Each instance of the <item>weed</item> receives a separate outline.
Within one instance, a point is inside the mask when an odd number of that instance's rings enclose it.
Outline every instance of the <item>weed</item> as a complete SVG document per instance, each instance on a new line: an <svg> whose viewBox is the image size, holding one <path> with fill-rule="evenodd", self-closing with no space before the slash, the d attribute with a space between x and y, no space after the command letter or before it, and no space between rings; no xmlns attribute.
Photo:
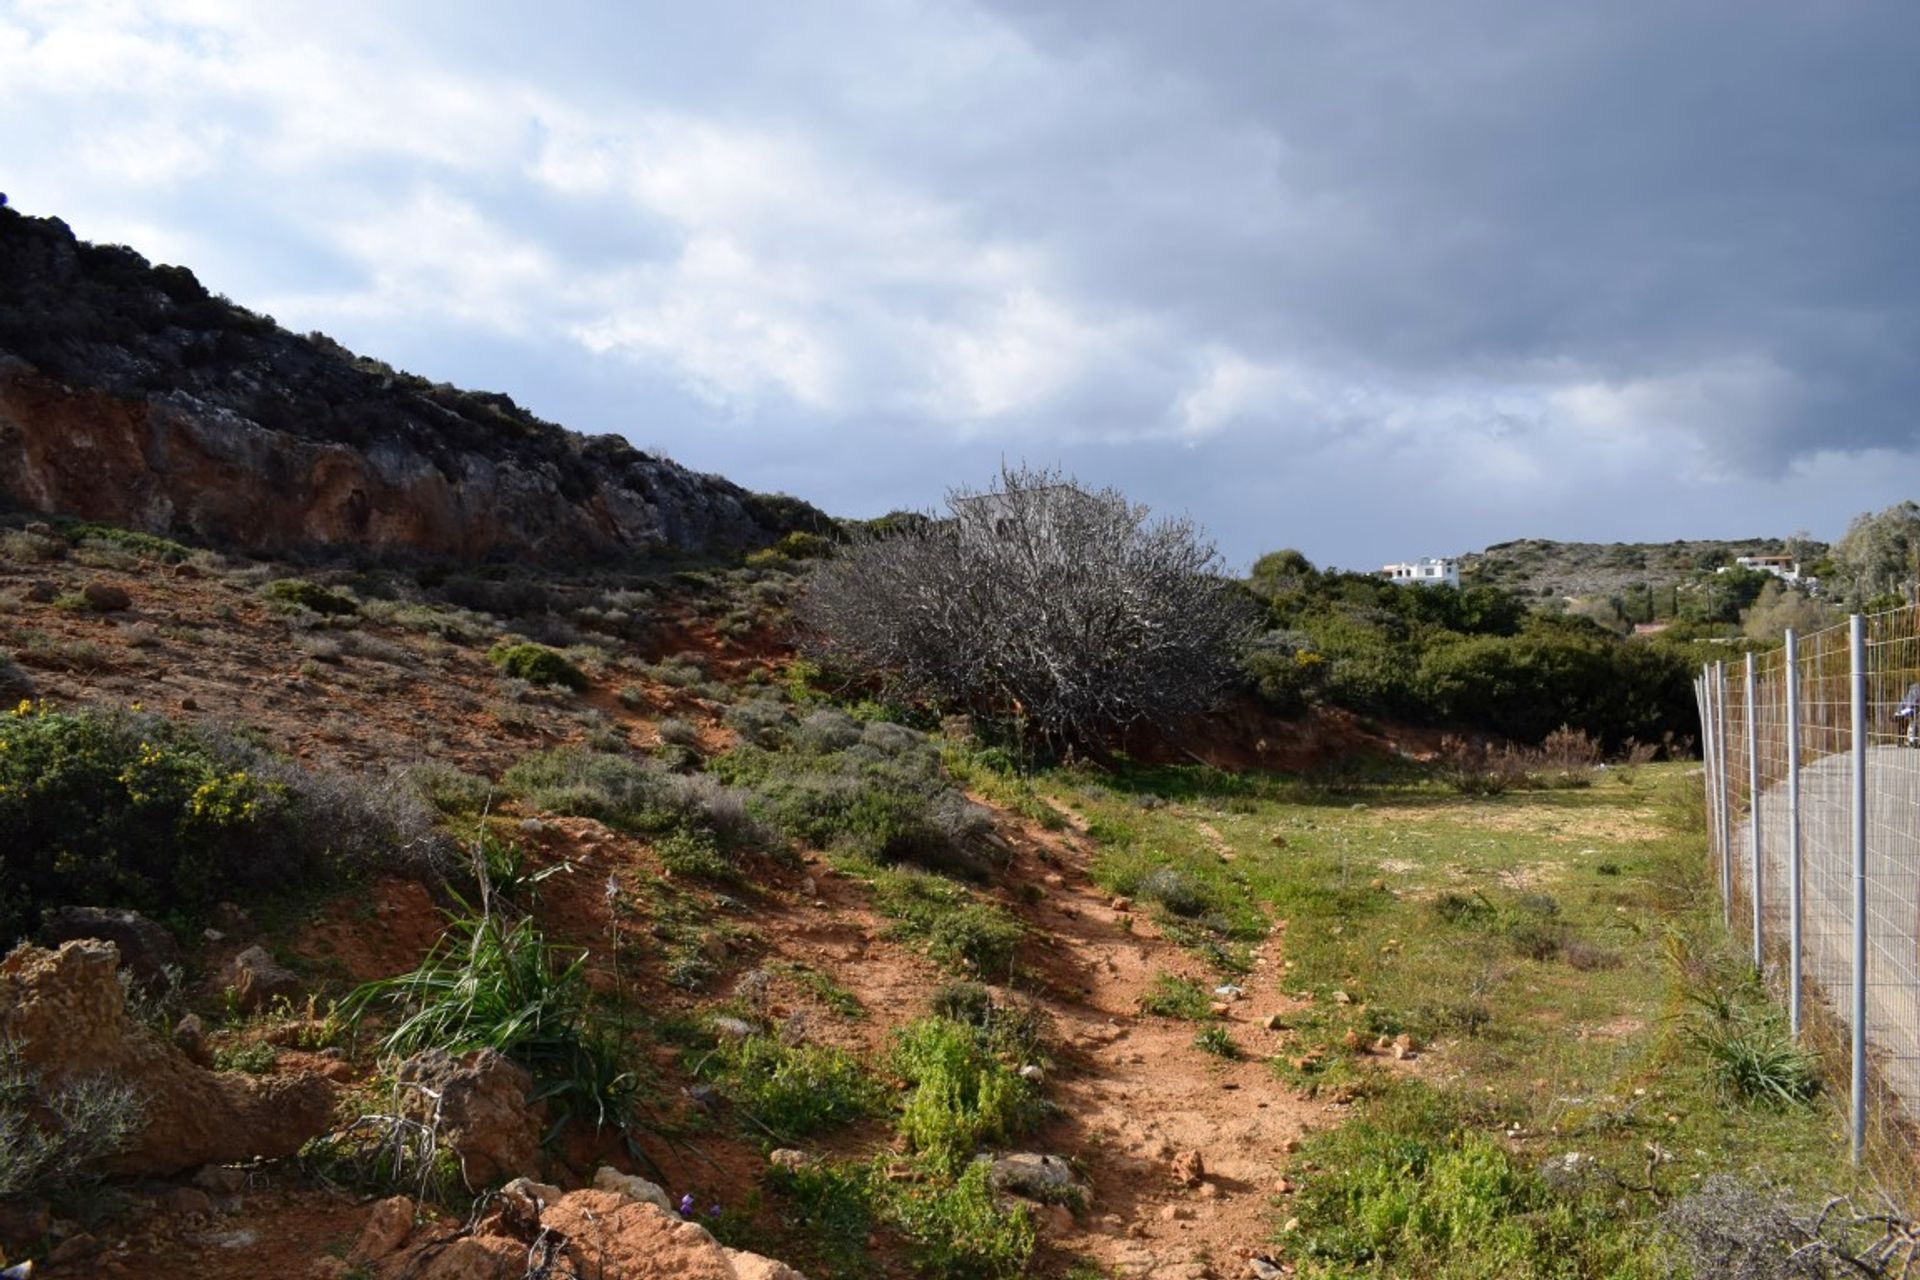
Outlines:
<svg viewBox="0 0 1920 1280"><path fill-rule="evenodd" d="M897 1127L909 1151L919 1154L932 1168L951 1175L968 1162L981 1141L1010 1139L1037 1119L1041 1104L1032 1084L996 1056L973 1027L936 1017L917 1020L897 1031L890 1064L910 1087Z"/></svg>
<svg viewBox="0 0 1920 1280"><path fill-rule="evenodd" d="M1725 1010L1710 1009L1688 1029L1688 1039L1705 1056L1718 1083L1731 1096L1745 1103L1773 1107L1796 1107L1806 1104L1819 1090L1818 1062L1810 1051L1796 1043L1771 1009L1757 1012L1735 1007Z"/></svg>
<svg viewBox="0 0 1920 1280"><path fill-rule="evenodd" d="M854 1020L867 1018L867 1012L856 995L829 974L802 964L790 962L778 962L771 967L774 971L794 982L837 1015Z"/></svg>
<svg viewBox="0 0 1920 1280"><path fill-rule="evenodd" d="M1224 1059L1232 1060L1240 1058L1240 1050L1227 1029L1217 1024L1210 1024L1197 1031L1194 1038L1194 1046L1206 1052Z"/></svg>
<svg viewBox="0 0 1920 1280"><path fill-rule="evenodd" d="M278 1054L271 1044L258 1041L245 1041L220 1046L214 1050L213 1059L215 1070L238 1071L254 1075L270 1073L277 1060Z"/></svg>
<svg viewBox="0 0 1920 1280"><path fill-rule="evenodd" d="M449 816L462 817L477 815L486 809L492 797L492 784L482 777L465 772L452 765L440 761L424 760L405 769L407 779L425 800L441 813Z"/></svg>
<svg viewBox="0 0 1920 1280"><path fill-rule="evenodd" d="M928 1274L954 1280L1008 1280L1025 1275L1038 1236L1026 1206L1004 1207L990 1191L987 1164L971 1164L950 1186L902 1186L887 1199L886 1218L906 1236L918 1265Z"/></svg>
<svg viewBox="0 0 1920 1280"><path fill-rule="evenodd" d="M878 1112L885 1099L884 1091L850 1054L840 1049L813 1044L787 1045L763 1034L723 1044L704 1060L701 1073L719 1084L729 1099L766 1132L784 1141L840 1127Z"/></svg>
<svg viewBox="0 0 1920 1280"><path fill-rule="evenodd" d="M768 1186L792 1204L802 1248L834 1274L861 1275L867 1274L868 1244L884 1184L875 1166L867 1163L840 1163L818 1162L794 1168L772 1166L767 1173Z"/></svg>
<svg viewBox="0 0 1920 1280"><path fill-rule="evenodd" d="M1198 1021L1210 1015L1211 997L1202 985L1192 980L1163 972L1157 972L1148 990L1141 998L1141 1006L1144 1012L1164 1017Z"/></svg>
<svg viewBox="0 0 1920 1280"><path fill-rule="evenodd" d="M974 900L963 887L930 873L894 868L874 867L849 860L841 865L867 878L875 890L875 908L896 921L889 934L921 947L931 959L950 970L985 976L1010 974L1019 943L1026 933L1022 925L998 907Z"/></svg>

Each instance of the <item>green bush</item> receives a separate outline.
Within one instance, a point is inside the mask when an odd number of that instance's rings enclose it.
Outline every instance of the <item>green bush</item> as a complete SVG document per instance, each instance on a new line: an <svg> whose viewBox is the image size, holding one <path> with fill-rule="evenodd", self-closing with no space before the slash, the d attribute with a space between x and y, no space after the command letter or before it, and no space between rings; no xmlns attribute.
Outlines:
<svg viewBox="0 0 1920 1280"><path fill-rule="evenodd" d="M933 1016L911 1023L897 1031L890 1063L910 1088L898 1121L898 1132L909 1150L921 1156L933 1169L952 1175L962 1169L983 1141L1010 1139L1029 1127L1040 1115L1040 1101L1033 1085L993 1053L975 1028Z"/></svg>
<svg viewBox="0 0 1920 1280"><path fill-rule="evenodd" d="M296 578L286 578L268 582L261 592L271 600L309 610L314 613L329 616L352 616L359 612L359 605L350 598L308 580Z"/></svg>
<svg viewBox="0 0 1920 1280"><path fill-rule="evenodd" d="M886 1093L851 1054L833 1047L813 1044L787 1045L761 1034L723 1044L710 1056L702 1073L718 1083L729 1099L761 1125L785 1140L839 1128L881 1110Z"/></svg>
<svg viewBox="0 0 1920 1280"><path fill-rule="evenodd" d="M822 1263L826 1275L863 1275L867 1273L868 1243L885 1185L875 1165L867 1163L832 1163L823 1161L792 1168L771 1165L767 1174L768 1185L794 1206L793 1225L798 1228L800 1250Z"/></svg>
<svg viewBox="0 0 1920 1280"><path fill-rule="evenodd" d="M546 646L530 643L499 644L489 651L488 659L506 675L538 685L559 686L578 692L586 690L589 684L587 676L562 654Z"/></svg>
<svg viewBox="0 0 1920 1280"><path fill-rule="evenodd" d="M875 908L896 921L889 935L918 945L937 963L952 971L983 976L1009 975L1025 929L1019 922L994 905L977 901L963 887L938 876L913 870L876 868L868 875L875 890Z"/></svg>
<svg viewBox="0 0 1920 1280"><path fill-rule="evenodd" d="M60 532L75 543L90 541L106 543L132 552L142 557L172 563L186 560L192 553L189 548L177 542L157 535L90 522L76 522L61 525Z"/></svg>
<svg viewBox="0 0 1920 1280"><path fill-rule="evenodd" d="M217 900L323 880L371 866L431 864L445 856L446 844L409 788L308 770L232 738L136 711L55 711L25 705L0 717L0 830L8 834L0 853L0 940L11 940L33 927L40 909L74 902L129 907L162 917L193 912Z"/></svg>
<svg viewBox="0 0 1920 1280"><path fill-rule="evenodd" d="M886 1216L907 1238L915 1261L925 1274L945 1280L1006 1280L1024 1276L1038 1238L1029 1209L1022 1204L1007 1208L993 1193L988 1183L988 1165L972 1164L951 1185L905 1186L893 1191L886 1204Z"/></svg>

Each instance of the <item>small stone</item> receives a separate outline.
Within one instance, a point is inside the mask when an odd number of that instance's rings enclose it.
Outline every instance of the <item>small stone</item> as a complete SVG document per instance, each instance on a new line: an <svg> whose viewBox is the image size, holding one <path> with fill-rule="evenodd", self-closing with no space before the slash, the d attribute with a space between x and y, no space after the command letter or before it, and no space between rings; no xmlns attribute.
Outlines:
<svg viewBox="0 0 1920 1280"><path fill-rule="evenodd" d="M743 1041L755 1035L755 1028L749 1023L741 1019L727 1016L713 1018L712 1029L718 1039L732 1041Z"/></svg>
<svg viewBox="0 0 1920 1280"><path fill-rule="evenodd" d="M1110 903L1110 909L1119 913L1131 912L1133 905L1129 897L1120 896L1112 899Z"/></svg>
<svg viewBox="0 0 1920 1280"><path fill-rule="evenodd" d="M807 898L813 898L817 896L817 887L816 882L812 876L804 876L800 883L800 896Z"/></svg>
<svg viewBox="0 0 1920 1280"><path fill-rule="evenodd" d="M1394 1038L1391 1047L1392 1056L1397 1060L1408 1060L1417 1057L1415 1045L1410 1035L1406 1033L1402 1033Z"/></svg>
<svg viewBox="0 0 1920 1280"><path fill-rule="evenodd" d="M1291 1217L1285 1221L1282 1227L1282 1232L1291 1233L1298 1231L1299 1227L1299 1219L1296 1217Z"/></svg>
<svg viewBox="0 0 1920 1280"><path fill-rule="evenodd" d="M1172 1221L1190 1220L1194 1216L1191 1207L1179 1204L1170 1204L1163 1207L1160 1212L1160 1216L1163 1220Z"/></svg>
<svg viewBox="0 0 1920 1280"><path fill-rule="evenodd" d="M1203 1156L1198 1150L1187 1150L1176 1153L1172 1160L1171 1170L1175 1181L1184 1186L1196 1186L1205 1179L1205 1168Z"/></svg>
<svg viewBox="0 0 1920 1280"><path fill-rule="evenodd" d="M1264 1028L1270 1031L1283 1031L1288 1029L1283 1015L1275 1013L1267 1016L1263 1021Z"/></svg>
<svg viewBox="0 0 1920 1280"><path fill-rule="evenodd" d="M1350 1053L1360 1052L1363 1044L1363 1039L1357 1030L1350 1029L1342 1036L1342 1046Z"/></svg>
<svg viewBox="0 0 1920 1280"><path fill-rule="evenodd" d="M522 820L519 827L522 833L531 836L541 835L545 829L544 823L540 819L528 817Z"/></svg>
<svg viewBox="0 0 1920 1280"><path fill-rule="evenodd" d="M1331 1000L1335 1003L1341 1005L1349 1005L1353 1003L1352 997L1344 989L1337 989L1331 993Z"/></svg>
<svg viewBox="0 0 1920 1280"><path fill-rule="evenodd" d="M677 1212L676 1207L666 1191L657 1184L636 1175L625 1174L603 1165L596 1173L593 1182L594 1189L613 1192L639 1202L652 1204L669 1213Z"/></svg>
<svg viewBox="0 0 1920 1280"><path fill-rule="evenodd" d="M768 1157L770 1166L793 1171L809 1168L814 1162L813 1157L802 1151L790 1148L782 1148L772 1151Z"/></svg>
<svg viewBox="0 0 1920 1280"><path fill-rule="evenodd" d="M211 1066L212 1055L207 1043L206 1031L203 1020L196 1014L189 1013L181 1018L172 1031L173 1043L184 1052L189 1059L202 1066Z"/></svg>
<svg viewBox="0 0 1920 1280"><path fill-rule="evenodd" d="M1375 877L1370 882L1370 888L1374 891L1378 892L1386 890L1387 886L1386 882L1383 878Z"/></svg>
<svg viewBox="0 0 1920 1280"><path fill-rule="evenodd" d="M1044 1070L1036 1064L1025 1064L1020 1068L1018 1073L1021 1078L1036 1083L1044 1079Z"/></svg>
<svg viewBox="0 0 1920 1280"><path fill-rule="evenodd" d="M1254 1255L1249 1260L1248 1273L1257 1280L1278 1280L1287 1275L1287 1271L1267 1257L1260 1255Z"/></svg>
<svg viewBox="0 0 1920 1280"><path fill-rule="evenodd" d="M1288 840L1284 835L1276 832L1269 836L1269 842L1272 847L1278 849L1285 849L1288 845Z"/></svg>
<svg viewBox="0 0 1920 1280"><path fill-rule="evenodd" d="M1274 1193L1283 1195L1293 1193L1294 1185L1287 1176L1283 1175L1275 1179L1273 1186Z"/></svg>
<svg viewBox="0 0 1920 1280"><path fill-rule="evenodd" d="M1218 1018L1225 1018L1230 1013L1230 1005L1224 1001L1214 1001L1209 1006L1211 1015Z"/></svg>
<svg viewBox="0 0 1920 1280"><path fill-rule="evenodd" d="M1295 1153L1299 1151L1301 1145L1299 1139L1295 1137L1289 1137L1282 1142L1281 1147L1282 1151L1289 1154Z"/></svg>
<svg viewBox="0 0 1920 1280"><path fill-rule="evenodd" d="M188 695L181 698L178 705L182 711L195 711L199 709L199 704L193 696ZM328 1257L325 1261L338 1262L341 1260Z"/></svg>

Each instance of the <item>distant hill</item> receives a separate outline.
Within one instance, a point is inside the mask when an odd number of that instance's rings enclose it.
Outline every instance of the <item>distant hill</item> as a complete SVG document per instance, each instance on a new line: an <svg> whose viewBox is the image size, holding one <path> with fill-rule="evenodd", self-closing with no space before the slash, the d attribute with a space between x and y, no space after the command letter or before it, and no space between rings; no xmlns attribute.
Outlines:
<svg viewBox="0 0 1920 1280"><path fill-rule="evenodd" d="M759 494L640 451L617 436L586 437L541 420L508 397L436 384L352 353L321 334L300 336L205 289L184 266L155 266L129 248L81 242L59 219L27 217L0 204L0 501L265 553L332 548L546 562L609 558L664 549L699 552L762 545L793 529L820 527L827 517L800 500Z"/></svg>
<svg viewBox="0 0 1920 1280"><path fill-rule="evenodd" d="M1746 539L1677 541L1662 543L1590 543L1524 539L1499 544L1459 557L1462 583L1495 585L1538 597L1625 596L1652 588L1655 592L1679 584L1697 572L1732 563L1735 556L1788 554L1788 544L1785 538L1750 538ZM1809 563L1827 555L1827 544L1803 540L1795 543L1795 553Z"/></svg>

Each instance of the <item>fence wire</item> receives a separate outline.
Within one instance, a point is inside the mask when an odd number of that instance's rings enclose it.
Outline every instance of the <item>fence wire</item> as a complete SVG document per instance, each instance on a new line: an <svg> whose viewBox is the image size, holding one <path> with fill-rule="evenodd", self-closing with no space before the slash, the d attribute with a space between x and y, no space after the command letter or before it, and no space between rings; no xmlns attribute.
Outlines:
<svg viewBox="0 0 1920 1280"><path fill-rule="evenodd" d="M1704 669L1696 683L1703 721L1711 844L1729 923L1789 1005L1795 1032L1831 1066L1830 1078L1846 1083L1855 1153L1888 1185L1910 1190L1920 1183L1914 1160L1920 1115L1920 748L1898 710L1920 692L1920 607L1908 606L1790 640L1788 648Z"/></svg>

